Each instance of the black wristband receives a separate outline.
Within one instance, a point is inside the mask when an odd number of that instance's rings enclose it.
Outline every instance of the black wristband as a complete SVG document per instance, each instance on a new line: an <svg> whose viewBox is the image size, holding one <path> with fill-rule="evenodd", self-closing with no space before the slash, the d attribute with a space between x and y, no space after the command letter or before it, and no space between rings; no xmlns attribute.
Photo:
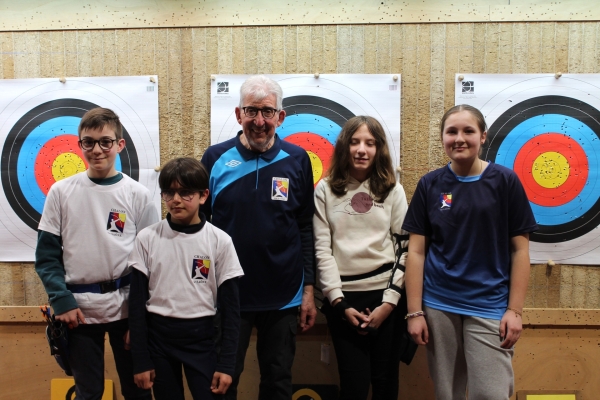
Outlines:
<svg viewBox="0 0 600 400"><path fill-rule="evenodd" d="M335 306L332 307L335 313L341 318L345 319L345 310L352 307L344 300L346 299L342 298L342 300L338 302Z"/></svg>

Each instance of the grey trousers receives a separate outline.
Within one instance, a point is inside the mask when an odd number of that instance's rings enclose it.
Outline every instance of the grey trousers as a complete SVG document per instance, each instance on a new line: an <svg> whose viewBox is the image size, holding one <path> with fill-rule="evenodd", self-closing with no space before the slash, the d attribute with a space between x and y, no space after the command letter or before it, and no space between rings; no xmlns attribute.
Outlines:
<svg viewBox="0 0 600 400"><path fill-rule="evenodd" d="M426 317L429 333L429 341L427 345L427 355L429 370L434 383L436 399L441 400L455 400L467 398L467 391L469 400L508 400L514 390L514 378L512 366L513 349L504 349L500 347L501 341L499 331L500 321L496 320L465 316L433 309L425 306Z"/></svg>

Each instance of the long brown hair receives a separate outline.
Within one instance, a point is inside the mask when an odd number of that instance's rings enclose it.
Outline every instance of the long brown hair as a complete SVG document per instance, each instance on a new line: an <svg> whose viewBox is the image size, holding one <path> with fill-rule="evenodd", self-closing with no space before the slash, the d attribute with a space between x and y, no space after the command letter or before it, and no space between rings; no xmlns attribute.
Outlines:
<svg viewBox="0 0 600 400"><path fill-rule="evenodd" d="M383 202L387 197L396 184L395 172L393 167L384 129L376 119L369 116L355 116L347 121L344 125L336 141L334 153L327 173L328 179L328 183L332 191L336 196L340 197L347 192L347 187L350 177L350 145L353 135L361 126L365 125L376 141L376 151L372 169L369 178L369 187L372 194L377 202Z"/></svg>

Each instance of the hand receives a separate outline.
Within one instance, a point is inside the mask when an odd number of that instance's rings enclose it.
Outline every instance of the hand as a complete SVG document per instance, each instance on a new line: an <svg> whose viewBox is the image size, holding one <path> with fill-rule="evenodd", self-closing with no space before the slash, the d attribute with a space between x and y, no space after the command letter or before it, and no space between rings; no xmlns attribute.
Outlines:
<svg viewBox="0 0 600 400"><path fill-rule="evenodd" d="M130 334L130 330L127 330L127 331L123 337L124 342L124 346L125 350L129 350L131 349Z"/></svg>
<svg viewBox="0 0 600 400"><path fill-rule="evenodd" d="M367 308L366 310L368 318L366 323L365 321L361 326L363 328L370 326L376 329L378 329L385 320L391 313L395 307L395 306L390 303L384 302L379 306L375 308L372 312Z"/></svg>
<svg viewBox="0 0 600 400"><path fill-rule="evenodd" d="M55 315L55 319L65 324L69 329L73 329L77 327L80 323L85 324L86 323L85 318L83 314L79 308L74 309L61 314Z"/></svg>
<svg viewBox="0 0 600 400"><path fill-rule="evenodd" d="M352 325L352 326L357 327L362 324L368 325L369 320L365 314L358 311L354 308L350 307L345 310L345 317L346 321ZM365 335L369 333L365 331L357 331L360 335Z"/></svg>
<svg viewBox="0 0 600 400"><path fill-rule="evenodd" d="M426 321L423 316L408 318L408 331L417 345L426 345L428 342L428 329Z"/></svg>
<svg viewBox="0 0 600 400"><path fill-rule="evenodd" d="M140 388L144 389L148 389L152 388L155 377L155 369L136 374L134 374L134 381L136 385Z"/></svg>
<svg viewBox="0 0 600 400"><path fill-rule="evenodd" d="M513 347L519 339L522 331L522 317L518 315L512 310L506 310L500 323L500 339L502 340L501 347L507 349L509 349Z"/></svg>
<svg viewBox="0 0 600 400"><path fill-rule="evenodd" d="M219 372L215 372L212 379L211 388L212 393L217 394L225 394L232 382L232 377L227 374Z"/></svg>
<svg viewBox="0 0 600 400"><path fill-rule="evenodd" d="M301 332L305 332L311 328L314 324L316 319L317 311L314 300L314 293L312 285L307 285L303 287L302 303L300 309L300 324Z"/></svg>

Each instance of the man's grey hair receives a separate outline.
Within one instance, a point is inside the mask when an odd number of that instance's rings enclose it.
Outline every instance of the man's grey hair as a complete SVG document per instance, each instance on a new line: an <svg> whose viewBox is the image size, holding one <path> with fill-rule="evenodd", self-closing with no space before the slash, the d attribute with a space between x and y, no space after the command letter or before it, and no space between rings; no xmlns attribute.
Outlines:
<svg viewBox="0 0 600 400"><path fill-rule="evenodd" d="M283 108L282 103L283 92L281 86L274 80L263 75L256 75L248 78L242 85L240 89L240 101L239 106L240 108L244 107L244 100L247 98L253 101L259 101L273 94L276 96L276 107L279 111Z"/></svg>

